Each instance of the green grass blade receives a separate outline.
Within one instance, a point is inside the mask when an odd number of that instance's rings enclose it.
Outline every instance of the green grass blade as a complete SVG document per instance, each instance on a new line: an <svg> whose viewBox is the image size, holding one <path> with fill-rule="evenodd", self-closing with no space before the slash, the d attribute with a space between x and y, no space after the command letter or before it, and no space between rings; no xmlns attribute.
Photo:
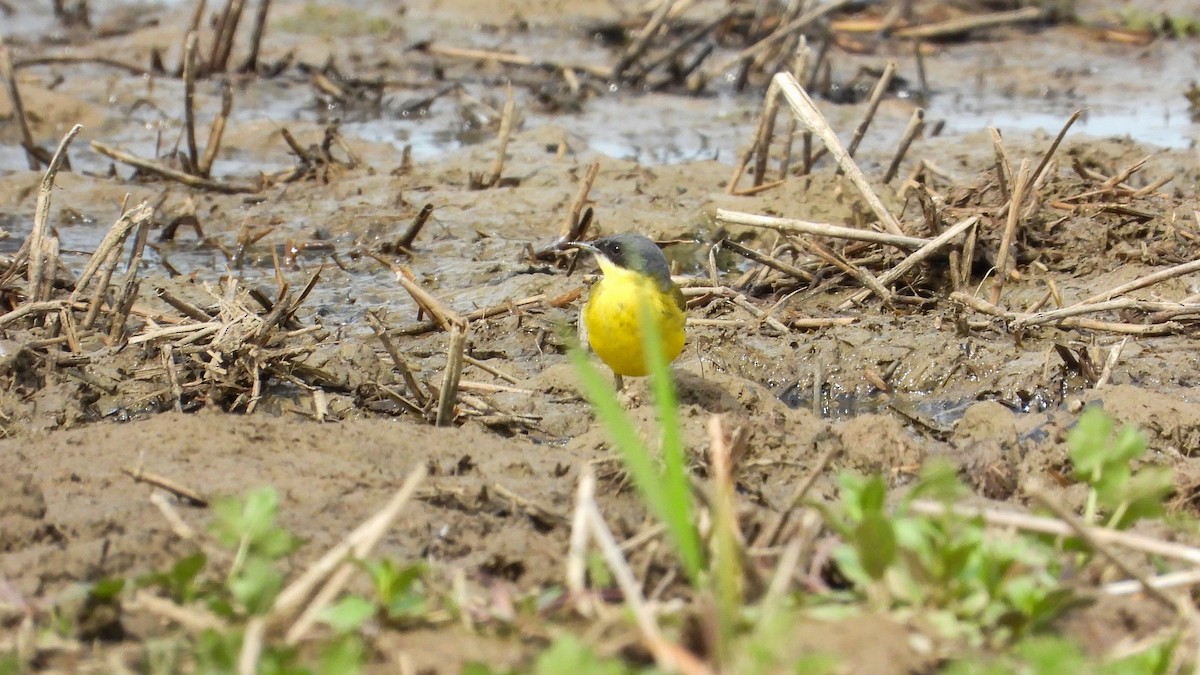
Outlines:
<svg viewBox="0 0 1200 675"><path fill-rule="evenodd" d="M652 452L640 438L633 422L619 402L615 392L607 380L594 366L584 351L576 345L568 350L579 377L584 392L617 449L638 490L653 515L667 526L668 535L676 549L682 565L691 582L698 585L703 567L703 550L693 517L694 511L685 454L679 428L674 387L661 348L662 339L656 330L643 331L644 347L651 356L649 362L657 410L663 437L663 471L659 471Z"/></svg>
<svg viewBox="0 0 1200 675"><path fill-rule="evenodd" d="M652 318L650 304L643 299L640 309L643 347L650 373L661 432L664 470L661 485L665 494L667 511L661 516L666 523L679 551L682 563L693 584L698 584L704 563L702 546L693 520L693 501L686 454L681 436L676 394L668 363L663 355L663 338L658 329L658 324Z"/></svg>
<svg viewBox="0 0 1200 675"><path fill-rule="evenodd" d="M634 424L620 404L613 389L604 376L593 365L584 351L577 347L572 347L568 352L579 376L586 397L593 407L599 420L608 433L635 485L655 517L671 526L668 516L670 507L662 479L649 450L641 440Z"/></svg>
<svg viewBox="0 0 1200 675"><path fill-rule="evenodd" d="M569 350L571 359L581 380L585 395L595 410L598 418L607 431L640 490L647 486L645 497L658 515L654 503L660 500L653 486L657 483L657 472L651 457L638 435L633 422L621 406L614 391L605 378L593 365L581 348L573 347Z"/></svg>

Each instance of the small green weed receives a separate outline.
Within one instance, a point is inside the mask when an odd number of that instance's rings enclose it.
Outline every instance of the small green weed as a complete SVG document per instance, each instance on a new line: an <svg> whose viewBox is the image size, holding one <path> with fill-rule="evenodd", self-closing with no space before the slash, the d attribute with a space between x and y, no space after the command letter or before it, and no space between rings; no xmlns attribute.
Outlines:
<svg viewBox="0 0 1200 675"><path fill-rule="evenodd" d="M1087 657L1077 645L1063 638L1050 636L1028 638L1017 643L1008 651L1001 655L954 661L943 671L946 675L1058 675L1062 673L1095 673L1099 675L1164 675L1170 670L1176 641L1168 640L1124 657L1099 661Z"/></svg>
<svg viewBox="0 0 1200 675"><path fill-rule="evenodd" d="M1171 469L1161 466L1142 467L1135 474L1132 464L1143 457L1148 447L1146 437L1132 426L1126 426L1115 433L1113 420L1099 408L1094 406L1086 409L1068 436L1067 442L1075 478L1087 483L1090 488L1083 518L1086 523L1098 523L1103 512L1106 527L1125 529L1139 520L1162 517L1164 500L1174 487Z"/></svg>
<svg viewBox="0 0 1200 675"><path fill-rule="evenodd" d="M285 580L280 563L298 548L298 539L278 525L278 495L269 487L248 492L243 499L230 498L216 502L210 532L214 540L231 551L228 570L214 576L209 558L200 552L180 559L168 570L143 577L138 585L157 588L179 605L200 604L229 623L229 630L208 629L200 633L189 648L163 658L165 664L180 658L200 673L226 673L236 671L248 620L268 616ZM422 565L404 565L388 560L357 561L371 581L372 596L345 595L322 610L317 619L329 629L329 635L304 653L267 636L256 668L259 673L359 673L370 656L360 633L367 621L378 620L393 626L422 617L427 606L422 579L426 568Z"/></svg>
<svg viewBox="0 0 1200 675"><path fill-rule="evenodd" d="M907 504L919 497L937 497L948 501L965 492L949 465L934 463L926 468L914 486L893 509L886 506L886 487L879 476L865 477L841 474L842 494L840 504L822 507L828 523L845 541L835 555L839 571L862 593L873 609L918 612L946 636L977 645L997 646L1044 628L1073 602L1073 593L1060 585L1061 557L1051 544L1032 537L1003 537L987 532L981 519L947 515L935 517L908 513Z"/></svg>

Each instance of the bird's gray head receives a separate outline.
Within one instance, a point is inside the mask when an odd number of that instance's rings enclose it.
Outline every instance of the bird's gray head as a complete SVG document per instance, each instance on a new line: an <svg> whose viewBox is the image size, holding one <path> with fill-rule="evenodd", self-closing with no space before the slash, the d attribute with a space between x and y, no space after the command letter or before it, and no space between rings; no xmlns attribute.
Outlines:
<svg viewBox="0 0 1200 675"><path fill-rule="evenodd" d="M661 249L650 239L638 233L626 232L603 237L592 242L586 248L605 258L614 265L621 268L636 271L651 277L665 290L669 288L671 284L669 264Z"/></svg>

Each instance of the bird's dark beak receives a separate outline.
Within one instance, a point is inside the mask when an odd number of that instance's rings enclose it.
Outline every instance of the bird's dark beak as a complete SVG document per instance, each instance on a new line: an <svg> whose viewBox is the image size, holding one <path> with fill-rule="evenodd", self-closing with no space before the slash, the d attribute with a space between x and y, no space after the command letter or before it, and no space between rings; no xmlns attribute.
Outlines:
<svg viewBox="0 0 1200 675"><path fill-rule="evenodd" d="M594 254L599 254L600 252L598 248L590 243L573 241L571 242L566 242L562 244L562 248L573 248L588 251Z"/></svg>
<svg viewBox="0 0 1200 675"><path fill-rule="evenodd" d="M560 248L565 249L575 249L589 252L597 256L601 256L600 250L592 244L585 242L571 241L560 244ZM572 274L579 260L579 255L573 255L570 260L567 271L568 277Z"/></svg>

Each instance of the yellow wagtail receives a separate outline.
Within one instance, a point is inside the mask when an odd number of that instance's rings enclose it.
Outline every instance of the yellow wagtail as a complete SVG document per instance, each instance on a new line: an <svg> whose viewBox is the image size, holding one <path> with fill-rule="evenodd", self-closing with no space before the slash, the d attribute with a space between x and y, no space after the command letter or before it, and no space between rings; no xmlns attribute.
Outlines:
<svg viewBox="0 0 1200 675"><path fill-rule="evenodd" d="M645 236L635 233L621 233L604 237L589 243L571 242L568 246L584 249L594 253L604 277L594 285L583 313L589 343L592 349L615 373L617 388L621 388L623 376L646 376L650 365L646 362L640 317L641 307L645 304L661 338L663 357L668 364L679 355L685 342L685 298L671 279L667 260L656 244Z"/></svg>

